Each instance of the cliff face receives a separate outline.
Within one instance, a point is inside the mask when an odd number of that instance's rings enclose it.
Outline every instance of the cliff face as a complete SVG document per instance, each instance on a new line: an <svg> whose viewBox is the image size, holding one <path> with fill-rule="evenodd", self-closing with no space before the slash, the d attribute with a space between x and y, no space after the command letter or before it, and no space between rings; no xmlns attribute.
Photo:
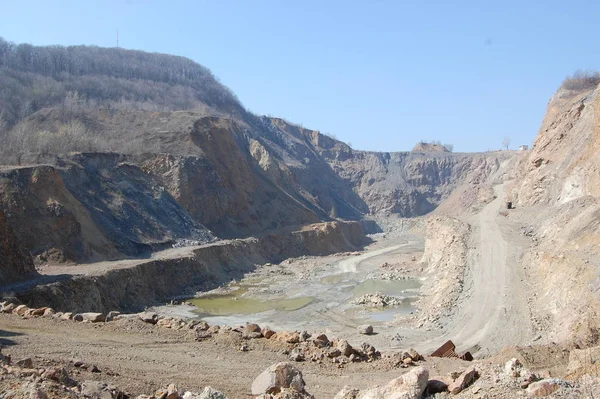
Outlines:
<svg viewBox="0 0 600 399"><path fill-rule="evenodd" d="M9 226L4 213L0 212L0 285L17 281L30 277L36 273L32 260L23 250L12 230Z"/></svg>
<svg viewBox="0 0 600 399"><path fill-rule="evenodd" d="M562 204L589 195L596 197L600 196L600 160L597 156L600 145L600 99L597 90L572 91L561 88L550 101L542 126L531 151L527 158L523 160L521 168L521 182L515 189L515 194L520 204L529 205L540 203L551 204Z"/></svg>
<svg viewBox="0 0 600 399"><path fill-rule="evenodd" d="M144 143L142 152L132 152L123 147L123 153L87 153L53 157L28 154L22 158L24 163L48 165L12 169L3 173L0 183L0 209L6 210L9 222L27 249L41 261L84 261L140 255L150 250L162 248L182 239L206 242L212 238L211 232L222 238L239 238L289 227L336 219L357 220L368 214L397 214L403 217L419 216L431 212L458 187L465 184L477 184L495 172L507 155L502 153L468 154L406 152L402 153L382 153L355 151L345 144L314 131L298 127L279 119L264 118L230 119L187 112L101 111L80 111L70 114L71 118L86 122L93 135L118 138ZM53 122L65 116L62 111L46 109L30 116L27 127L34 130L52 129Z"/></svg>
<svg viewBox="0 0 600 399"><path fill-rule="evenodd" d="M525 254L523 264L531 266L531 272L539 282L539 294L535 300L544 312L539 318L547 329L553 332L553 338L559 340L574 336L588 340L600 326L596 319L600 309L600 298L598 294L598 282L600 278L600 264L597 257L600 252L600 161L598 154L600 147L600 114L599 89L572 91L561 88L549 102L548 110L531 152L521 159L512 193L517 205L525 208L530 222L531 235L535 238L535 245Z"/></svg>
<svg viewBox="0 0 600 399"><path fill-rule="evenodd" d="M298 181L303 182L307 191L319 193L320 202L328 213L347 218L359 217L363 214L393 213L403 217L419 216L431 212L458 187L463 184L476 184L483 181L499 169L501 163L513 155L504 152L473 154L455 154L447 152L370 152L354 150L345 144L318 132L299 128L278 119L271 119L269 127L270 136L286 133L292 138L286 141L282 140L280 145L286 149L287 157L283 159ZM311 176L319 175L319 179L310 180L302 177L306 175ZM340 185L344 189L336 189ZM313 156L318 161L312 161Z"/></svg>
<svg viewBox="0 0 600 399"><path fill-rule="evenodd" d="M80 154L51 166L46 165L9 169L0 172L0 206L4 211L8 222L25 248L41 262L80 262L140 255L153 249L158 249L184 238L207 242L213 238L209 231L190 217L173 198L148 175L135 166L124 162L120 156L113 154Z"/></svg>

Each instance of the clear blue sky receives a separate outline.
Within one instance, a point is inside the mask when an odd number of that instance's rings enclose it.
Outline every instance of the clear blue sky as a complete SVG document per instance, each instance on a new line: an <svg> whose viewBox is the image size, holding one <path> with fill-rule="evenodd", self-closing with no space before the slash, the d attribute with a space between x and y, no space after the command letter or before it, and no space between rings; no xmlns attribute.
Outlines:
<svg viewBox="0 0 600 399"><path fill-rule="evenodd" d="M510 136L514 146L532 142L538 130L549 99L566 76L578 69L598 69L600 60L599 33L600 1L380 1L270 1L250 0L178 1L104 0L50 1L4 0L0 9L0 35L7 40L36 44L91 44L111 47L116 45L116 29L120 29L120 47L186 56L206 66L239 96L244 105L253 112L281 117L336 136L360 149L393 151L410 149L419 140L438 140L455 144L455 151L478 151L500 148L503 137Z"/></svg>

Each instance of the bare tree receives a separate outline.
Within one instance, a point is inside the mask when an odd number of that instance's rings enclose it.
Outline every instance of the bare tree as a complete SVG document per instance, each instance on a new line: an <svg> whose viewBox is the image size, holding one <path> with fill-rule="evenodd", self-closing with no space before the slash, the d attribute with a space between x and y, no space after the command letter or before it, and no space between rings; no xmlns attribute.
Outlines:
<svg viewBox="0 0 600 399"><path fill-rule="evenodd" d="M509 149L511 142L511 141L510 137L507 136L503 138L502 144L506 151L507 150Z"/></svg>

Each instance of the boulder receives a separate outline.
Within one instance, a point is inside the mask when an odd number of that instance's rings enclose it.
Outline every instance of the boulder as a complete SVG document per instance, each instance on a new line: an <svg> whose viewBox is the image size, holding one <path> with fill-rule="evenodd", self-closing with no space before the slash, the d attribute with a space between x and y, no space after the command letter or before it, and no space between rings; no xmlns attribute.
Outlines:
<svg viewBox="0 0 600 399"><path fill-rule="evenodd" d="M18 315L20 316L24 316L25 314L29 309L30 308L25 305L19 305L14 308L13 313Z"/></svg>
<svg viewBox="0 0 600 399"><path fill-rule="evenodd" d="M205 387L203 391L194 398L196 399L228 399L226 395L219 391L212 388L213 387L207 386L209 387ZM186 399L185 396L184 399Z"/></svg>
<svg viewBox="0 0 600 399"><path fill-rule="evenodd" d="M48 307L43 307L41 308L34 309L31 311L31 315L34 316L39 317L43 316L47 308Z"/></svg>
<svg viewBox="0 0 600 399"><path fill-rule="evenodd" d="M374 346L367 343L363 343L361 346L361 351L363 355L369 359L375 359L380 357L380 352L377 351Z"/></svg>
<svg viewBox="0 0 600 399"><path fill-rule="evenodd" d="M345 340L339 340L335 343L335 347L340 350L343 355L347 357L348 357L356 352L355 351L349 343Z"/></svg>
<svg viewBox="0 0 600 399"><path fill-rule="evenodd" d="M527 389L527 393L528 397L543 397L548 396L552 394L563 386L569 385L564 381L557 379L545 379L540 381L534 382L529 385Z"/></svg>
<svg viewBox="0 0 600 399"><path fill-rule="evenodd" d="M256 378L252 384L251 391L253 395L270 394L275 394L281 391L282 388L291 388L298 392L304 392L305 384L301 372L292 363L282 362L271 366L264 371Z"/></svg>
<svg viewBox="0 0 600 399"><path fill-rule="evenodd" d="M210 325L205 321L201 320L197 320L190 323L190 328L191 328L197 331L198 330L205 331L209 329L210 327Z"/></svg>
<svg viewBox="0 0 600 399"><path fill-rule="evenodd" d="M64 320L69 320L73 319L74 315L72 312L65 312L59 317Z"/></svg>
<svg viewBox="0 0 600 399"><path fill-rule="evenodd" d="M283 332L278 332L275 334L275 338L280 341L292 344L295 344L300 342L300 333L298 332L291 332L281 331Z"/></svg>
<svg viewBox="0 0 600 399"><path fill-rule="evenodd" d="M274 334L275 336L275 331L269 328L270 327L265 327L261 330L261 334L267 339L270 339Z"/></svg>
<svg viewBox="0 0 600 399"><path fill-rule="evenodd" d="M311 334L306 331L302 331L300 334L300 340L301 342L305 342L308 341L309 338L311 338Z"/></svg>
<svg viewBox="0 0 600 399"><path fill-rule="evenodd" d="M116 317L121 315L121 313L117 311L111 311L107 314L106 319L107 322L114 321Z"/></svg>
<svg viewBox="0 0 600 399"><path fill-rule="evenodd" d="M448 386L448 390L453 394L457 394L469 386L479 377L478 372L475 366L471 366L462 373Z"/></svg>
<svg viewBox="0 0 600 399"><path fill-rule="evenodd" d="M175 385L174 384L170 384L167 389L166 398L167 399L180 399L180 396L178 391Z"/></svg>
<svg viewBox="0 0 600 399"><path fill-rule="evenodd" d="M46 370L42 375L43 378L50 379L58 382L64 385L68 385L71 381L68 373L65 368L60 367L51 368Z"/></svg>
<svg viewBox="0 0 600 399"><path fill-rule="evenodd" d="M2 311L4 313L12 313L16 307L17 306L12 303L8 303L4 305L3 304Z"/></svg>
<svg viewBox="0 0 600 399"><path fill-rule="evenodd" d="M415 349L411 348L408 350L408 354L412 360L416 362L417 361L423 360L423 358Z"/></svg>
<svg viewBox="0 0 600 399"><path fill-rule="evenodd" d="M432 379L427 382L426 391L426 397L434 395L438 393L446 392L448 391L448 387L447 383L438 379Z"/></svg>
<svg viewBox="0 0 600 399"><path fill-rule="evenodd" d="M289 357L289 358L291 361L300 362L305 360L305 357L301 350L297 348L295 348L290 352Z"/></svg>
<svg viewBox="0 0 600 399"><path fill-rule="evenodd" d="M81 385L81 393L84 397L94 399L105 399L122 398L126 397L125 393L112 386L100 381L89 381L84 381Z"/></svg>
<svg viewBox="0 0 600 399"><path fill-rule="evenodd" d="M261 330L260 326L254 323L246 323L245 330L244 332L247 334L254 333L260 333L261 331Z"/></svg>
<svg viewBox="0 0 600 399"><path fill-rule="evenodd" d="M156 324L158 321L158 316L156 313L150 312L143 312L138 315L139 319L147 323L152 324Z"/></svg>
<svg viewBox="0 0 600 399"><path fill-rule="evenodd" d="M46 308L43 314L44 317L47 317L55 315L56 313L54 309L47 307L49 308Z"/></svg>
<svg viewBox="0 0 600 399"><path fill-rule="evenodd" d="M319 334L315 339L314 337L313 343L316 347L320 348L324 348L328 346L329 345L329 341L327 336L324 334Z"/></svg>
<svg viewBox="0 0 600 399"><path fill-rule="evenodd" d="M366 325L362 325L358 326L358 330L359 334L368 335L369 335L373 334L374 330L372 325L364 324Z"/></svg>
<svg viewBox="0 0 600 399"><path fill-rule="evenodd" d="M409 372L389 382L386 386L379 388L374 388L369 390L362 395L360 399L420 399L427 386L429 374L428 370L423 367L416 367Z"/></svg>
<svg viewBox="0 0 600 399"><path fill-rule="evenodd" d="M349 386L345 386L335 395L334 399L356 399L359 393L359 389L352 388Z"/></svg>
<svg viewBox="0 0 600 399"><path fill-rule="evenodd" d="M102 313L90 312L85 312L87 313L82 313L80 314L83 320L84 321L88 321L94 323L99 322L103 322L107 319L105 317Z"/></svg>

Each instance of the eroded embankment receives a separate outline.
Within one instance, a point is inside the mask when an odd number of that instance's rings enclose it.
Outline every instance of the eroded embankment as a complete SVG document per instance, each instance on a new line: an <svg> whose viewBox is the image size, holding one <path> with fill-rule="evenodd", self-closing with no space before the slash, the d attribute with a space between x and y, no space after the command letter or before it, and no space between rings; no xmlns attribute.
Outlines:
<svg viewBox="0 0 600 399"><path fill-rule="evenodd" d="M290 231L264 235L259 237L215 243L194 249L190 255L179 258L152 260L121 269L110 270L103 274L92 276L73 276L70 280L45 285L41 285L22 293L17 293L18 298L32 307L49 306L57 310L81 312L88 311L107 312L111 310L131 311L140 309L166 299L192 293L199 289L209 289L231 280L239 278L246 272L253 270L257 265L269 262L279 262L290 257L324 255L342 251L355 250L363 244L365 239L362 229L357 222L328 222L305 227L297 231Z"/></svg>

